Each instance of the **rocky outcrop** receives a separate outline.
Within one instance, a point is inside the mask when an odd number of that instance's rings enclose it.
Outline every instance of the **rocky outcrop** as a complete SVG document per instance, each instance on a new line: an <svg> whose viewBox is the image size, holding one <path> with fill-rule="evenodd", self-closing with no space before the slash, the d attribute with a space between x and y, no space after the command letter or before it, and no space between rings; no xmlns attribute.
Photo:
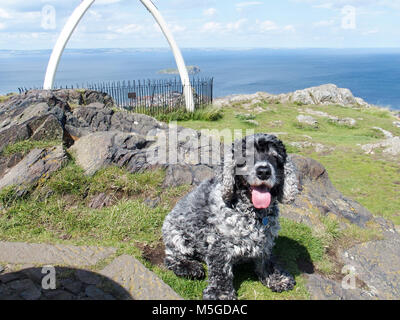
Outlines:
<svg viewBox="0 0 400 320"><path fill-rule="evenodd" d="M390 132L379 127L374 127L372 128L378 131L379 131L383 134L385 139L376 143L368 144L364 145L360 145L363 151L368 154L375 154L377 150L382 150L382 153L390 157L395 157L399 155L400 153L400 137L396 136L395 136Z"/></svg>
<svg viewBox="0 0 400 320"><path fill-rule="evenodd" d="M314 214L311 209L317 210L323 215L333 214L361 227L365 227L366 223L372 219L372 214L359 204L354 201L343 196L340 192L335 189L330 180L326 169L318 162L312 159L297 155L292 155L291 158L297 169L296 173L298 181L298 188L301 191L292 204L283 206L282 211L283 215L293 220L304 223L312 227L313 225Z"/></svg>
<svg viewBox="0 0 400 320"><path fill-rule="evenodd" d="M318 121L316 120L312 117L310 116L300 115L298 116L297 117L297 121L301 124L302 124L316 128L318 128Z"/></svg>
<svg viewBox="0 0 400 320"><path fill-rule="evenodd" d="M211 162L207 156L211 148L198 143L202 138L213 139L194 130L179 127L171 128L177 131L171 137L168 126L148 116L123 112L117 112L110 108L112 101L107 95L89 91L58 90L60 91L33 91L12 98L0 106L0 146L2 151L8 144L27 139L52 140L62 139L69 152L75 157L76 163L82 167L88 175L102 168L113 165L124 167L132 173L158 167L166 168L165 187L187 184L199 184L205 179L212 177L218 164ZM296 169L298 196L293 202L281 206L282 216L316 228L317 215L337 217L341 223L346 222L341 228L345 228L350 223L364 229L370 221L379 224L382 228L385 239L352 247L338 254L339 263L353 265L359 273L358 277L365 283L366 288L349 291L343 287L340 281L330 279L318 274L310 274L306 283L313 298L328 299L343 299L400 298L400 293L395 286L400 282L397 275L400 270L397 260L400 246L399 236L392 225L383 219L378 221L369 211L356 202L342 195L332 184L325 168L315 160L296 155L291 155L291 160ZM19 154L5 156L0 154L0 189L6 186L33 184L40 182L53 172L61 167L66 157L62 145L50 148L33 149L25 155ZM112 200L103 193L87 200L92 208L101 208L112 204ZM165 161L161 163L156 161L163 148L167 150ZM175 140L176 147L175 154L167 147ZM341 101L350 101L346 92L342 92ZM331 101L320 94L318 100Z"/></svg>
<svg viewBox="0 0 400 320"><path fill-rule="evenodd" d="M34 149L29 153L16 165L8 170L0 179L0 190L5 187L15 185L27 185L36 183L41 179L45 179L53 172L59 170L66 159L66 155L61 145L56 147L45 149Z"/></svg>
<svg viewBox="0 0 400 320"><path fill-rule="evenodd" d="M125 166L129 171L134 172L142 171L149 168L143 150L149 142L143 137L134 133L124 133L117 131L111 131L107 132L101 132L91 133L79 139L70 149L76 160L77 164L84 169L86 174L91 175L101 169L114 164L121 167ZM96 148L92 148L95 144Z"/></svg>
<svg viewBox="0 0 400 320"><path fill-rule="evenodd" d="M400 153L400 137L392 137L377 143L373 144L367 144L362 146L362 149L368 154L374 154L376 149L383 149L383 153L392 156L398 156Z"/></svg>
<svg viewBox="0 0 400 320"><path fill-rule="evenodd" d="M400 239L397 235L390 239L369 242L357 245L347 250L341 251L341 257L346 265L350 265L354 267L357 277L367 284L376 297L380 299L399 299L400 295L400 272Z"/></svg>
<svg viewBox="0 0 400 320"><path fill-rule="evenodd" d="M306 286L311 296L311 300L372 300L377 297L372 292L358 288L351 288L353 289L344 288L341 282L326 278L318 274L311 274L307 276L307 282Z"/></svg>
<svg viewBox="0 0 400 320"><path fill-rule="evenodd" d="M333 84L326 84L319 86L295 91L295 92L276 95L264 92L260 92L249 95L233 95L228 97L216 99L213 104L220 107L231 104L249 102L254 105L263 101L266 101L270 103L292 103L302 105L333 105L331 104L346 106L354 106L369 107L370 105L360 98L355 97L349 89L339 88Z"/></svg>
<svg viewBox="0 0 400 320"><path fill-rule="evenodd" d="M357 121L355 119L349 118L341 118L334 116L328 114L328 113L308 108L304 110L299 111L305 113L309 115L325 118L327 118L330 123L338 126L342 126L346 127L353 128L357 125ZM307 116L299 115L305 117Z"/></svg>
<svg viewBox="0 0 400 320"><path fill-rule="evenodd" d="M345 106L354 105L367 105L363 100L359 98L355 98L350 90L343 88L339 88L333 84L327 84L316 87L313 87L301 90L298 90L292 93L279 95L278 98L282 103L299 103L307 105L329 105L336 104Z"/></svg>

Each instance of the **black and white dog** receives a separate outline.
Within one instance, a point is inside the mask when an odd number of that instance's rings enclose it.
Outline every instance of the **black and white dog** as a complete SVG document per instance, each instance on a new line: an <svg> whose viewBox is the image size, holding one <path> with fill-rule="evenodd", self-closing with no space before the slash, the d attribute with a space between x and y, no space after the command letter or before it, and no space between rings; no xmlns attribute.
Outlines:
<svg viewBox="0 0 400 320"><path fill-rule="evenodd" d="M236 299L236 294L234 289L232 268L235 263L250 259L255 260L255 270L261 282L274 291L279 292L293 289L296 280L271 262L271 252L279 230L279 215L278 202L293 198L297 192L297 184L294 165L289 160L283 143L273 135L257 134L235 142L232 149L232 159L225 159L221 172L216 177L204 182L180 201L165 219L162 230L166 253L165 263L176 275L196 279L204 278L205 274L201 261L207 264L209 279L208 287L203 291L203 298L212 300L227 299Z"/></svg>

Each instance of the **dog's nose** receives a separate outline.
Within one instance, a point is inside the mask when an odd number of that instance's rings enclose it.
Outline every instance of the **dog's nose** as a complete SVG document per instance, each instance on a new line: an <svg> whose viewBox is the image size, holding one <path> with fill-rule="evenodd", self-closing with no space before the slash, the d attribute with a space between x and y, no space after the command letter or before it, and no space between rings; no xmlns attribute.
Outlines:
<svg viewBox="0 0 400 320"><path fill-rule="evenodd" d="M256 173L258 178L260 178L262 180L266 180L270 178L271 174L271 168L268 166L263 166L258 168L257 167Z"/></svg>

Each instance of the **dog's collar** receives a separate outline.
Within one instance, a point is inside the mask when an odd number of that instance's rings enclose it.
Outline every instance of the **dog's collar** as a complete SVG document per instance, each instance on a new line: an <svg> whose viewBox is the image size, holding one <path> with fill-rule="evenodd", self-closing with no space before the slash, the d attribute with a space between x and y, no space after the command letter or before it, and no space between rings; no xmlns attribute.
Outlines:
<svg viewBox="0 0 400 320"><path fill-rule="evenodd" d="M266 216L262 219L262 223L266 228L268 226L269 222L269 216L268 215Z"/></svg>

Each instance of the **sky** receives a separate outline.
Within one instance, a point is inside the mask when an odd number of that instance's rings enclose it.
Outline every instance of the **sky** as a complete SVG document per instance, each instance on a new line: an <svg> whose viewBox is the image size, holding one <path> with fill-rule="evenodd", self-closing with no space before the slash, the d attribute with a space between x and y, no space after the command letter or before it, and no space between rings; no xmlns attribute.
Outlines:
<svg viewBox="0 0 400 320"><path fill-rule="evenodd" d="M269 0L253 1L231 0L153 0L168 24L180 48L236 48L241 49L258 48L400 48L400 0ZM79 25L68 44L68 48L164 48L169 46L155 21L139 0L96 0ZM30 50L51 49L68 18L81 0L0 0L0 50Z"/></svg>

